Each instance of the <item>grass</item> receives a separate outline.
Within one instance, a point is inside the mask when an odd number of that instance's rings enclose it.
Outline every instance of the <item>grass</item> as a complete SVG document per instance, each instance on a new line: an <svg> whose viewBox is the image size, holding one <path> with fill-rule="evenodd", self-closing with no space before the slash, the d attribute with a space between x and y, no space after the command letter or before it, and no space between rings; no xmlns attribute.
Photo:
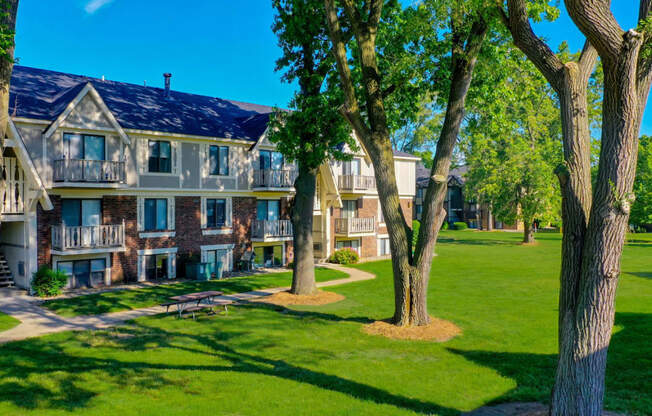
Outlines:
<svg viewBox="0 0 652 416"><path fill-rule="evenodd" d="M0 312L0 332L8 330L20 324L20 321L4 313Z"/></svg>
<svg viewBox="0 0 652 416"><path fill-rule="evenodd" d="M44 302L45 307L62 316L68 317L100 314L142 308L168 302L170 297L187 293L212 290L221 291L227 294L239 293L267 288L289 286L291 282L291 272L274 273L203 282L197 281L161 285L131 290L118 290L67 298L55 299ZM346 278L347 274L336 270L324 268L316 268L316 280L320 282L337 279Z"/></svg>
<svg viewBox="0 0 652 416"><path fill-rule="evenodd" d="M420 341L397 341L361 333L362 324L390 316L393 309L391 266L388 260L355 266L376 273L378 279L329 288L346 296L345 301L325 306L286 309L253 305L236 307L226 316L202 317L196 321L159 316L142 318L117 330L60 333L0 346L0 415L141 415L332 415L407 415L428 414L455 415L489 403L512 401L549 401L556 358L557 305L560 235L540 234L537 246L521 246L519 233L443 232L430 279L429 306L431 314L453 321L465 331L461 336L443 344ZM617 299L616 324L608 358L606 408L638 416L652 413L652 240L636 236L625 247Z"/></svg>

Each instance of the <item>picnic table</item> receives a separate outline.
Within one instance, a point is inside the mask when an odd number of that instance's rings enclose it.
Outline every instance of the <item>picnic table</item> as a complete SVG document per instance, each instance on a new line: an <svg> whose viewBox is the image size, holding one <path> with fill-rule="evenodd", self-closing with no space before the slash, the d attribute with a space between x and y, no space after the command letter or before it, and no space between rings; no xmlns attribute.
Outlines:
<svg viewBox="0 0 652 416"><path fill-rule="evenodd" d="M227 305L234 303L229 300L220 300L216 301L215 298L224 294L220 291L205 291L169 297L172 301L161 305L166 307L166 312L169 312L169 306L176 306L180 318L182 317L184 312L191 312L193 316L195 320L195 312L207 309L214 312L214 306L223 306L225 311L228 312Z"/></svg>

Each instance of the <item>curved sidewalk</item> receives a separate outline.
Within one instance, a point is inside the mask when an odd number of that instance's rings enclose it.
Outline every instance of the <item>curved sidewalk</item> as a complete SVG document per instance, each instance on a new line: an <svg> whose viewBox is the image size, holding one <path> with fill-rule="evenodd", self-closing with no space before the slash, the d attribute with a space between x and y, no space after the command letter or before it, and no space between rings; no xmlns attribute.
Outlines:
<svg viewBox="0 0 652 416"><path fill-rule="evenodd" d="M63 331L76 331L104 329L119 325L126 321L144 316L150 316L165 313L165 308L157 306L92 316L62 317L49 310L39 306L40 300L30 296L23 295L6 298L0 298L0 311L5 313L21 321L20 325L0 333L0 344ZM348 274L347 278L317 283L317 288L328 287L374 279L375 275L359 270L331 264L321 266L336 269ZM286 287L280 287L221 296L220 298L241 301L247 301L290 289Z"/></svg>

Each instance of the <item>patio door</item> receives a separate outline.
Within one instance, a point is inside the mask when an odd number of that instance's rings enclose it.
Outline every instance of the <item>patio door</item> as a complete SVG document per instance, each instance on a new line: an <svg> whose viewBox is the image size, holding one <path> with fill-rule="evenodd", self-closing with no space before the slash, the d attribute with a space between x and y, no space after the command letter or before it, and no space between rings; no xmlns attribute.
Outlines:
<svg viewBox="0 0 652 416"><path fill-rule="evenodd" d="M69 261L58 262L57 269L65 273L69 276L69 281L67 287L72 288L92 288L105 285L106 260L102 258L103 259L96 259Z"/></svg>
<svg viewBox="0 0 652 416"><path fill-rule="evenodd" d="M342 204L343 204L341 212L341 218L350 218L348 219L356 218L357 210L357 200L342 200Z"/></svg>
<svg viewBox="0 0 652 416"><path fill-rule="evenodd" d="M272 246L268 246L256 247L254 249L255 256L254 260L254 264L259 267L277 267L282 266L283 262L283 245L276 245Z"/></svg>
<svg viewBox="0 0 652 416"><path fill-rule="evenodd" d="M257 220L275 221L280 219L280 200L257 200Z"/></svg>
<svg viewBox="0 0 652 416"><path fill-rule="evenodd" d="M347 161L343 163L343 170L342 174L345 175L361 175L361 160L357 158L355 158L350 161Z"/></svg>

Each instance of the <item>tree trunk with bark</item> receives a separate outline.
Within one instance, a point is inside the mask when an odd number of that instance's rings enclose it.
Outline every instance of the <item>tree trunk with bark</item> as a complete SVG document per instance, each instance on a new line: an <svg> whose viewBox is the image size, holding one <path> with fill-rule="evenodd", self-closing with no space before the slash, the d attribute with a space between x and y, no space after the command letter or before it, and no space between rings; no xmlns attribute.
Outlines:
<svg viewBox="0 0 652 416"><path fill-rule="evenodd" d="M2 55L0 58L0 150L2 150L6 133L9 107L9 96L10 84L14 61L14 51L15 47L14 40L15 29L17 12L19 0L2 0L1 4L2 8L0 18L0 25L3 35L10 34L10 38L5 41L7 43L2 45Z"/></svg>
<svg viewBox="0 0 652 416"><path fill-rule="evenodd" d="M487 210L487 231L493 231L493 217L492 212L490 206Z"/></svg>
<svg viewBox="0 0 652 416"><path fill-rule="evenodd" d="M534 243L535 239L534 234L534 230L532 226L532 222L526 221L524 221L524 226L523 243L528 244Z"/></svg>
<svg viewBox="0 0 652 416"><path fill-rule="evenodd" d="M296 295L308 295L316 292L313 245L313 215L316 187L317 173L315 169L309 169L299 162L299 171L295 183L296 192L291 214L293 229L293 239L294 259L292 284L290 292Z"/></svg>
<svg viewBox="0 0 652 416"><path fill-rule="evenodd" d="M644 37L632 30L624 33L609 10L609 3L588 4L579 0L565 0L566 7L575 23L587 37L587 43L578 61L563 64L533 32L529 24L525 0L508 0L509 16L502 15L517 45L539 69L560 96L564 149L564 165L557 169L562 195L562 215L564 230L562 246L562 262L559 307L559 357L551 407L551 415L568 415L597 416L602 414L607 351L613 327L615 292L620 271L620 260L624 243L635 170L639 130L652 79L649 60L639 54ZM596 187L592 193L590 173L590 139L586 92L588 81L599 53L604 70L603 122L600 159ZM641 0L639 20L646 19L650 12L650 0Z"/></svg>
<svg viewBox="0 0 652 416"><path fill-rule="evenodd" d="M389 236L394 280L395 304L393 323L398 326L425 325L430 321L427 309L427 289L436 240L445 214L443 207L451 158L463 118L465 101L478 54L487 32L487 24L480 16L476 17L468 33L456 33L452 52L453 60L451 85L445 120L439 140L429 183L424 200L424 209L417 243L413 256L411 232L401 209L394 167L394 160L384 103L381 75L376 60L375 40L384 0L370 0L364 10L369 15L364 19L352 0L346 0L342 2L358 47L358 58L362 76L362 88L365 99L366 121L362 115L354 87L346 49L334 0L324 0L330 34L345 101L341 111L368 152L374 167L379 198Z"/></svg>

